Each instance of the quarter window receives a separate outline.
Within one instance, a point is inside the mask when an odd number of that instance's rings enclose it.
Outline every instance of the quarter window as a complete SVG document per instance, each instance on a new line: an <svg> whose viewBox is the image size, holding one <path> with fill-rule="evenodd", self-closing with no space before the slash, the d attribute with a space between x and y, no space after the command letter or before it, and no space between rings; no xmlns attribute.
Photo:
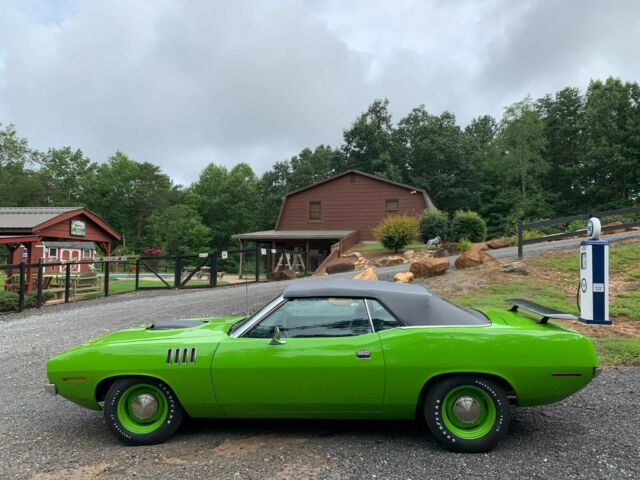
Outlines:
<svg viewBox="0 0 640 480"><path fill-rule="evenodd" d="M394 215L399 213L399 203L397 199L387 199L389 200L385 200L385 215Z"/></svg>
<svg viewBox="0 0 640 480"><path fill-rule="evenodd" d="M381 303L376 300L367 299L367 304L373 325L376 331L381 331L394 328L402 327L404 325L392 315Z"/></svg>
<svg viewBox="0 0 640 480"><path fill-rule="evenodd" d="M321 202L319 201L313 201L309 203L309 219L312 220L317 220L321 219Z"/></svg>
<svg viewBox="0 0 640 480"><path fill-rule="evenodd" d="M273 338L276 325L280 331L282 337L293 338L340 337L363 335L371 332L371 326L363 299L343 298L304 298L290 300L246 333L244 337L257 338Z"/></svg>

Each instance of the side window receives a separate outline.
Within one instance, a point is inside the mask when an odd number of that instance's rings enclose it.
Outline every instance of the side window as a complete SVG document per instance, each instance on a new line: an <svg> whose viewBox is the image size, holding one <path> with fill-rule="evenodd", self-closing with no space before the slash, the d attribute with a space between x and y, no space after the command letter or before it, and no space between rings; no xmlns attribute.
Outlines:
<svg viewBox="0 0 640 480"><path fill-rule="evenodd" d="M375 331L381 331L394 328L402 327L404 325L398 320L380 303L376 300L367 299L367 303Z"/></svg>
<svg viewBox="0 0 640 480"><path fill-rule="evenodd" d="M340 337L361 335L371 333L371 327L363 299L341 298L306 298L290 300L250 330L243 336L253 338L272 338L275 328L277 325L282 337L291 338Z"/></svg>
<svg viewBox="0 0 640 480"><path fill-rule="evenodd" d="M399 213L399 203L397 199L387 199L389 200L385 200L385 214L386 216L391 215L395 215Z"/></svg>
<svg viewBox="0 0 640 480"><path fill-rule="evenodd" d="M309 204L309 219L312 220L320 220L321 218L321 202L319 201L311 201Z"/></svg>

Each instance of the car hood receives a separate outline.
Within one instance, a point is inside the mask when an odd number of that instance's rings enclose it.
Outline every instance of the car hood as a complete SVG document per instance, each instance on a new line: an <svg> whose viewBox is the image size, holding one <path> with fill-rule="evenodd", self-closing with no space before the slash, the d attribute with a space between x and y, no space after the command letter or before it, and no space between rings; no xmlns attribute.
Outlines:
<svg viewBox="0 0 640 480"><path fill-rule="evenodd" d="M219 336L225 334L231 326L244 317L238 316L231 317L222 317L204 318L184 319L171 322L172 328L153 329L151 325L145 325L114 332L98 337L90 341L82 346L102 346L112 344L147 341L161 341L176 338L180 339L206 337ZM194 321L202 322L194 326Z"/></svg>

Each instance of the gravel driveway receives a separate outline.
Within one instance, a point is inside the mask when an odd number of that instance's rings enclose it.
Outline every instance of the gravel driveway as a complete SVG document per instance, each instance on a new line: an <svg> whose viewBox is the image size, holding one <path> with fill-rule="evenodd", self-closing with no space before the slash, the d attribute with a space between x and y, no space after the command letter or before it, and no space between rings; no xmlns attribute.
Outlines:
<svg viewBox="0 0 640 480"><path fill-rule="evenodd" d="M577 253L580 242L585 238L574 238L551 242L547 242L523 246L523 254L525 259L537 256L549 252L561 251L574 249ZM393 277L396 273L408 271L410 266L407 263L393 266L375 269L379 279L391 281ZM640 231L632 231L617 234L605 235L602 238L609 241L613 245L640 238ZM495 258L501 261L510 261L517 260L517 246L493 250L488 251ZM449 257L451 268L455 268L454 263L458 255Z"/></svg>
<svg viewBox="0 0 640 480"><path fill-rule="evenodd" d="M640 478L640 410L637 406L640 393L640 369L607 370L585 390L558 405L519 410L505 440L492 453L477 455L453 454L440 449L422 424L405 422L249 421L189 421L164 445L132 448L120 446L107 430L100 412L88 411L61 398L47 396L41 389L46 380L44 366L48 357L102 333L159 319L237 313L257 307L280 292L284 283L194 291L173 291L126 295L42 309L0 318L0 437L0 478L120 478L136 476L142 478L355 478L441 479L456 478Z"/></svg>

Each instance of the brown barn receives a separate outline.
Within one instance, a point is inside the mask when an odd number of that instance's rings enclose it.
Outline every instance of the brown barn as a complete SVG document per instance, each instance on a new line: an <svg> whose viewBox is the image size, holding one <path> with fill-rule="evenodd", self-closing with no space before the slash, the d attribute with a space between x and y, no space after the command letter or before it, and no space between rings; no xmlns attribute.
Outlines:
<svg viewBox="0 0 640 480"><path fill-rule="evenodd" d="M350 170L320 182L289 193L284 198L276 225L274 230L233 235L233 239L268 244L273 248L281 247L305 252L308 267L312 270L318 267L332 251L340 252L360 241L374 240L373 230L386 215L397 214L420 215L424 209L436 208L424 190L399 183L356 170Z"/></svg>
<svg viewBox="0 0 640 480"><path fill-rule="evenodd" d="M9 251L9 263L15 264L24 263L53 262L64 260L91 260L95 258L99 248L106 257L110 254L112 241L120 240L120 234L107 224L103 219L86 209L79 207L0 207L0 243L6 245ZM90 270L90 263L80 265L72 265L72 271L83 272ZM55 266L47 266L44 272L62 271L65 267ZM33 277L30 269L27 273L29 284Z"/></svg>

